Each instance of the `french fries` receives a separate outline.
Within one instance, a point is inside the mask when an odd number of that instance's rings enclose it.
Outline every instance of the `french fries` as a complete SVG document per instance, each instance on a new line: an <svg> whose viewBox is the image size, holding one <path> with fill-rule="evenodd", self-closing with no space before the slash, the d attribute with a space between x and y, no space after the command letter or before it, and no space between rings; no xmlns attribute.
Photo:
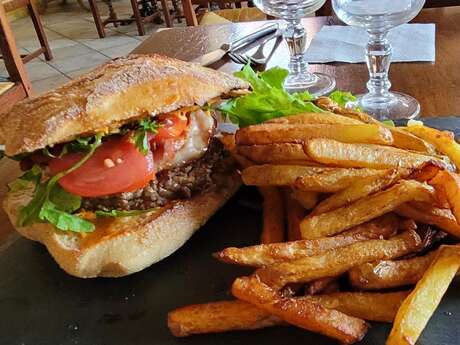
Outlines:
<svg viewBox="0 0 460 345"><path fill-rule="evenodd" d="M240 129L236 135L236 141L237 145L254 145L280 143L301 143L316 138L328 138L343 142L353 143L353 142L374 144L391 145L393 141L391 133L388 129L377 125L365 124L354 125L332 124L286 124L271 123L251 126Z"/></svg>
<svg viewBox="0 0 460 345"><path fill-rule="evenodd" d="M265 123L292 124L345 124L343 125L363 124L363 122L337 114L329 112L325 112L323 113L304 113L282 117L280 117L266 121Z"/></svg>
<svg viewBox="0 0 460 345"><path fill-rule="evenodd" d="M314 208L318 202L318 193L316 192L306 191L302 191L295 188L292 188L291 195L291 197L300 203L305 209L310 210Z"/></svg>
<svg viewBox="0 0 460 345"><path fill-rule="evenodd" d="M385 175L389 172L387 170L365 169L356 169L334 168L325 169L321 171L318 169L316 174L306 175L300 176L295 180L294 185L296 189L304 191L328 193L334 193L349 187L351 185L357 180L361 178L380 177Z"/></svg>
<svg viewBox="0 0 460 345"><path fill-rule="evenodd" d="M265 186L289 186L293 185L299 176L311 176L324 173L326 171L330 171L335 170L335 168L303 166L293 165L277 165L266 164L262 165L256 165L248 167L242 171L242 177L243 181L246 185Z"/></svg>
<svg viewBox="0 0 460 345"><path fill-rule="evenodd" d="M460 226L452 213L450 209L441 209L434 206L425 207L421 209L419 208L427 204L420 203L414 204L410 203L406 203L399 206L395 210L396 213L404 217L410 218L422 223L434 225L454 236L460 239Z"/></svg>
<svg viewBox="0 0 460 345"><path fill-rule="evenodd" d="M251 276L237 278L232 285L232 293L238 300L217 302L180 308L168 314L168 325L175 336L185 336L193 334L255 329L279 325L292 325L333 337L343 343L352 343L360 340L368 330L365 321L395 322L387 345L414 344L455 274L460 274L460 246L442 246L454 240L447 233L460 239L460 177L457 173L460 162L460 146L451 134L416 124L407 128L395 127L382 123L362 112L343 108L325 96L314 101L318 106L334 113L306 113L277 118L238 130L235 137L224 139L227 148L241 165L243 183L258 187L264 197L264 228L260 244L239 248L226 248L214 255L219 261L255 268ZM414 291L384 292L378 290L415 286ZM439 243L441 248L431 251Z"/></svg>
<svg viewBox="0 0 460 345"><path fill-rule="evenodd" d="M382 217L356 227L334 237L322 238L315 240L304 240L280 243L264 244L241 248L229 247L213 255L222 262L234 264L257 267L269 266L280 262L294 260L309 256L314 256L322 254L332 249L338 248L362 241L373 239L388 238L394 234L398 227L399 219L393 215L389 214Z"/></svg>
<svg viewBox="0 0 460 345"><path fill-rule="evenodd" d="M358 200L351 204L332 211L323 213L318 215L308 216L301 222L300 227L303 239L314 239L333 235L392 211L402 204L406 202L414 200L421 201L432 201L434 197L434 191L431 186L412 180L403 180L388 189Z"/></svg>
<svg viewBox="0 0 460 345"><path fill-rule="evenodd" d="M168 313L168 326L172 334L177 337L183 337L195 334L225 332L239 330L252 330L282 324L284 323L281 319L249 303L237 300L232 301L224 301L202 304L191 305L174 310Z"/></svg>
<svg viewBox="0 0 460 345"><path fill-rule="evenodd" d="M232 294L239 299L250 303L276 316L293 325L312 331L317 332L336 339L345 344L351 344L362 339L366 333L368 327L365 321L354 317L349 316L333 309L327 309L319 304L305 299L299 300L292 298L284 298L280 296L278 292L274 290L262 282L255 276L245 277L237 278L232 286Z"/></svg>
<svg viewBox="0 0 460 345"><path fill-rule="evenodd" d="M448 156L453 163L458 167L460 167L460 146L455 140L453 133L446 131L442 131L422 125L413 125L405 128L405 130L425 140L431 144L440 152Z"/></svg>
<svg viewBox="0 0 460 345"><path fill-rule="evenodd" d="M402 260L385 260L374 262L369 262L352 268L348 273L349 280L352 286L364 290L371 290L393 288L402 286L415 284L422 276L436 256L436 250L425 255Z"/></svg>
<svg viewBox="0 0 460 345"><path fill-rule="evenodd" d="M274 143L276 144L256 145L238 145L237 153L249 159L254 162L261 164L266 163L279 163L297 161L312 161L304 152L302 144L288 143Z"/></svg>
<svg viewBox="0 0 460 345"><path fill-rule="evenodd" d="M433 147L422 139L405 131L400 128L386 125L380 122L368 115L364 113L340 107L337 103L326 97L320 97L316 102L319 107L358 121L362 123L375 124L385 127L391 131L393 138L393 146L403 149L412 150L428 153L432 153L435 149Z"/></svg>
<svg viewBox="0 0 460 345"><path fill-rule="evenodd" d="M351 168L368 168L379 169L402 168L418 168L428 163L436 164L441 167L447 167L445 162L433 156L410 152L400 149L388 146L356 143L345 143L330 139L318 138L320 139L312 139L305 143L304 149L308 156L315 161L328 165Z"/></svg>
<svg viewBox="0 0 460 345"><path fill-rule="evenodd" d="M318 303L327 308L337 310L349 315L369 321L392 322L394 319L398 309L403 301L409 293L409 291L401 291L403 292L380 293L346 292L341 292L323 295L307 296L302 298Z"/></svg>
<svg viewBox="0 0 460 345"><path fill-rule="evenodd" d="M288 283L305 283L321 278L341 275L354 266L374 260L391 259L415 252L421 247L421 239L415 231L408 231L386 240L371 240L354 243L344 247L336 248L315 256L310 256L295 260L279 263L263 268L258 269L255 274L264 282L273 288L280 289Z"/></svg>
<svg viewBox="0 0 460 345"><path fill-rule="evenodd" d="M319 203L311 214L311 215L315 215L331 211L356 201L362 198L386 188L393 184L402 177L407 176L409 172L405 170L391 169L385 176L373 176L357 180L347 188L334 194L328 198Z"/></svg>
<svg viewBox="0 0 460 345"><path fill-rule="evenodd" d="M233 300L191 305L173 310L168 315L168 326L172 334L177 337L183 337L196 334L224 332L242 330L251 330L280 325L288 324L280 318L271 314L263 309L257 307L250 303L238 300ZM304 300L319 304L328 309L334 309L348 315L370 321L392 322L400 305L409 292L379 293L357 292L343 292L313 296L296 297L295 300L300 302Z"/></svg>
<svg viewBox="0 0 460 345"><path fill-rule="evenodd" d="M284 215L285 213L282 193L277 187L260 187L259 190L263 197L263 227L261 235L261 243L269 243L282 242L285 236L284 229Z"/></svg>
<svg viewBox="0 0 460 345"><path fill-rule="evenodd" d="M428 182L435 187L437 191L441 193L447 201L458 223L460 222L460 177L458 174L447 171L439 171L435 177Z"/></svg>
<svg viewBox="0 0 460 345"><path fill-rule="evenodd" d="M439 304L448 287L453 279L460 266L460 247L456 246L445 246L440 248L438 255L426 271L414 289L404 301L398 311L396 315L392 329L386 343L388 345L414 345Z"/></svg>
<svg viewBox="0 0 460 345"><path fill-rule="evenodd" d="M293 241L301 239L300 226L300 222L305 216L306 212L302 205L296 200L292 196L291 190L287 188L284 192L284 201L286 213L287 223L287 237L288 241Z"/></svg>

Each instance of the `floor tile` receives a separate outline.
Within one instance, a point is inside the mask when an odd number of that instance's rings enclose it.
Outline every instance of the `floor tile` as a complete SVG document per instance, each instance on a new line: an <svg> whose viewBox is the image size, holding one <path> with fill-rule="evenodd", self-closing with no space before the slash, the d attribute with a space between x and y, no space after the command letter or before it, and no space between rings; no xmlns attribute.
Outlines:
<svg viewBox="0 0 460 345"><path fill-rule="evenodd" d="M74 42L74 44L70 46L55 48L52 49L52 53L55 61L61 60L64 59L71 57L84 55L89 53L94 52L94 50L85 46L85 45Z"/></svg>
<svg viewBox="0 0 460 345"><path fill-rule="evenodd" d="M127 44L122 45L100 50L100 54L101 53L111 58L116 58L122 56L127 55L138 46L141 42L137 40L134 41L136 42L131 42Z"/></svg>
<svg viewBox="0 0 460 345"><path fill-rule="evenodd" d="M64 59L52 61L48 62L51 65L63 73L66 73L84 68L94 66L101 64L110 59L104 55L97 52L90 52L92 53L85 54L78 56L68 57Z"/></svg>
<svg viewBox="0 0 460 345"><path fill-rule="evenodd" d="M78 43L79 42L93 49L100 50L106 49L119 46L138 43L138 40L128 36L121 33L115 32L111 32L111 36L106 37L102 39L78 39Z"/></svg>
<svg viewBox="0 0 460 345"><path fill-rule="evenodd" d="M29 77L31 81L35 81L45 79L56 76L61 74L60 72L44 62L40 60L33 60L25 65L29 75Z"/></svg>
<svg viewBox="0 0 460 345"><path fill-rule="evenodd" d="M40 80L38 81L32 82L32 88L35 94L38 95L55 88L62 85L70 80L70 78L69 78L64 75L60 74L60 75L45 79Z"/></svg>

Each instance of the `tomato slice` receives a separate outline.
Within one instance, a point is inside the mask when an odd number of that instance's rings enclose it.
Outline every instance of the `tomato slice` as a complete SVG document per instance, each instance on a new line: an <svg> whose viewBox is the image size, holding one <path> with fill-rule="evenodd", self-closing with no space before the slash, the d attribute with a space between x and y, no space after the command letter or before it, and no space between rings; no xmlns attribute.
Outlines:
<svg viewBox="0 0 460 345"><path fill-rule="evenodd" d="M103 143L85 163L79 168L63 177L59 180L59 184L67 191L80 196L89 197L96 197L125 192L133 191L143 187L156 176L154 167L153 156L150 151L144 156L127 137L110 139ZM79 161L85 155L82 153L70 153L61 158L52 159L49 164L49 168L52 175L68 169Z"/></svg>
<svg viewBox="0 0 460 345"><path fill-rule="evenodd" d="M166 115L159 115L158 120L161 126L153 139L157 142L160 142L167 139L175 138L181 136L186 129L188 125L188 121L187 116L180 114L170 114Z"/></svg>

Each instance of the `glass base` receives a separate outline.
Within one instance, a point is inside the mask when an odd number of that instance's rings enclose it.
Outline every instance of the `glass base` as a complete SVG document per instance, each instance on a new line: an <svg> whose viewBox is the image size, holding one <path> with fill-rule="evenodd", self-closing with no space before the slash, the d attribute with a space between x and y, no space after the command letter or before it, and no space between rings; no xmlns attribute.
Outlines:
<svg viewBox="0 0 460 345"><path fill-rule="evenodd" d="M299 74L293 74L288 76L284 85L288 92L298 92L307 91L311 94L316 97L322 96L327 94L334 90L336 83L334 78L328 75L321 73L303 73Z"/></svg>
<svg viewBox="0 0 460 345"><path fill-rule="evenodd" d="M369 94L357 95L357 101L349 105L353 106L357 106L364 112L379 120L383 120L388 119L392 120L403 119L413 119L418 117L420 112L420 105L416 99L406 94L398 92L389 92L388 96L376 97Z"/></svg>

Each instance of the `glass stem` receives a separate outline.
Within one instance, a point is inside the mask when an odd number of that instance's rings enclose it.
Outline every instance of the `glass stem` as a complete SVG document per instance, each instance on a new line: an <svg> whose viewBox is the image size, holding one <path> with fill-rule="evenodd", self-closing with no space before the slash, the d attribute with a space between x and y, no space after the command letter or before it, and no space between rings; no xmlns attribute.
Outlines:
<svg viewBox="0 0 460 345"><path fill-rule="evenodd" d="M304 55L306 47L306 41L307 39L305 30L299 18L289 20L286 28L283 33L284 39L286 40L290 53L290 58L289 69L291 74L296 75L307 74L308 68L308 64L305 60Z"/></svg>
<svg viewBox="0 0 460 345"><path fill-rule="evenodd" d="M369 32L369 40L366 49L366 60L369 72L370 78L367 84L368 89L371 97L389 97L389 91L391 84L388 78L388 73L391 61L391 56L392 50L391 45L387 39L388 30L384 32Z"/></svg>

